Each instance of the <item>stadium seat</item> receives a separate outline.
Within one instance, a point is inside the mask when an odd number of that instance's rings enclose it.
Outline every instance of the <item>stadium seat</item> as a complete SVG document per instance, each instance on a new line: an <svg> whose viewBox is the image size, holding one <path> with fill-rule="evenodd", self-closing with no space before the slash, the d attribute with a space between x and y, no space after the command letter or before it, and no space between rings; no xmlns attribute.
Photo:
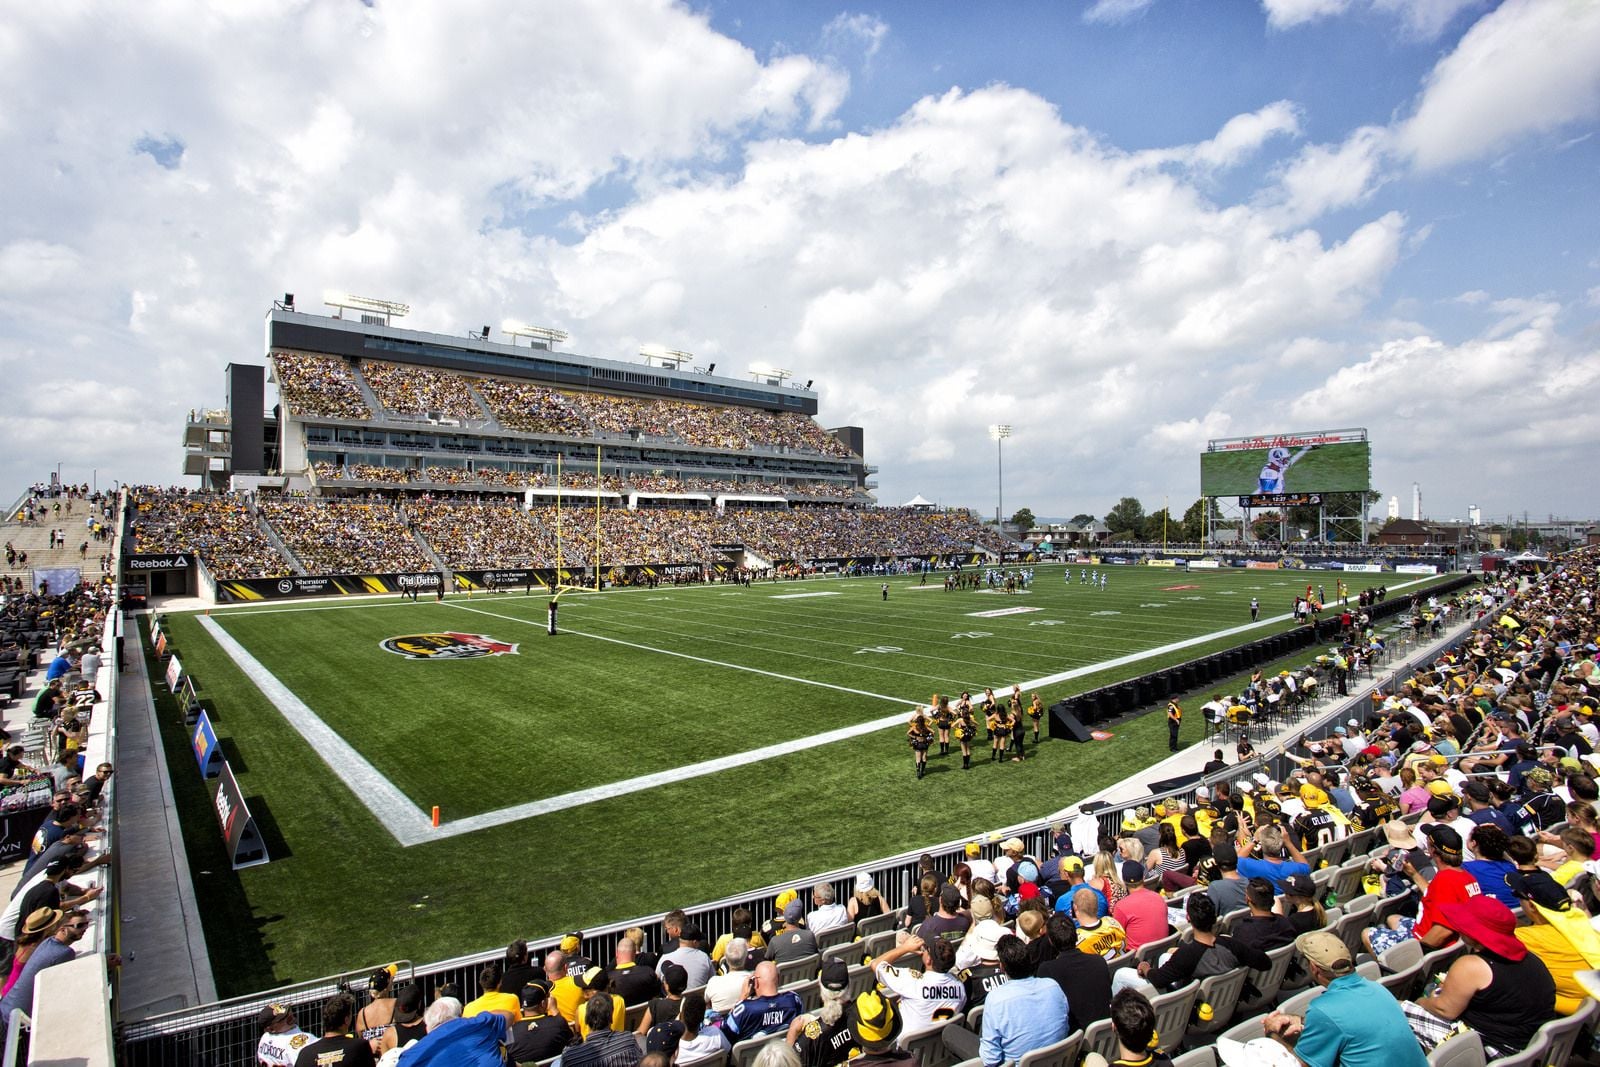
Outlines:
<svg viewBox="0 0 1600 1067"><path fill-rule="evenodd" d="M1541 1026L1535 1037L1535 1046L1542 1038L1547 1044L1542 1063L1563 1064L1570 1058L1581 1031L1593 1025L1600 1013L1600 1004L1593 999L1586 999L1580 1009L1569 1016L1549 1021Z"/></svg>
<svg viewBox="0 0 1600 1067"><path fill-rule="evenodd" d="M1119 1050L1117 1038L1112 1021L1108 1018L1091 1023L1083 1032L1083 1052L1088 1053L1097 1053L1109 1061L1117 1059Z"/></svg>
<svg viewBox="0 0 1600 1067"><path fill-rule="evenodd" d="M856 929L852 923L838 928L826 931L815 937L819 950L824 950L828 948L848 943L856 938Z"/></svg>
<svg viewBox="0 0 1600 1067"><path fill-rule="evenodd" d="M819 980L814 979L809 981L788 987L790 991L795 992L800 998L805 1011L810 1012L818 1010L821 1006L821 988Z"/></svg>
<svg viewBox="0 0 1600 1067"><path fill-rule="evenodd" d="M817 977L820 971L821 957L819 953L778 964L778 978L780 986L796 984Z"/></svg>
<svg viewBox="0 0 1600 1067"><path fill-rule="evenodd" d="M872 987L875 982L874 971L872 967L863 965L850 967L848 972L849 984L847 988L847 998L851 1000Z"/></svg>
<svg viewBox="0 0 1600 1067"><path fill-rule="evenodd" d="M732 1046L730 1057L733 1067L752 1067L762 1048L769 1043L784 1041L787 1035L785 1029L773 1033L742 1040Z"/></svg>
<svg viewBox="0 0 1600 1067"><path fill-rule="evenodd" d="M1542 1032L1537 1033L1529 1048L1516 1054L1488 1061L1495 1067L1539 1067L1552 1062L1548 1056L1550 1041Z"/></svg>
<svg viewBox="0 0 1600 1067"><path fill-rule="evenodd" d="M831 958L841 959L849 965L858 965L863 963L866 950L866 941L858 940L844 944L832 946L820 954L824 962Z"/></svg>
<svg viewBox="0 0 1600 1067"><path fill-rule="evenodd" d="M895 946L896 930L885 930L863 938L865 956L870 959L874 959Z"/></svg>
<svg viewBox="0 0 1600 1067"><path fill-rule="evenodd" d="M1208 1045L1172 1058L1174 1067L1218 1067L1219 1063L1214 1046Z"/></svg>
<svg viewBox="0 0 1600 1067"><path fill-rule="evenodd" d="M1264 1025L1264 1015L1258 1015L1237 1023L1219 1036L1244 1043L1265 1036Z"/></svg>
<svg viewBox="0 0 1600 1067"><path fill-rule="evenodd" d="M1310 1002L1323 992L1324 988L1320 986L1314 986L1284 1001L1277 1010L1282 1013L1303 1016Z"/></svg>
<svg viewBox="0 0 1600 1067"><path fill-rule="evenodd" d="M648 1002L634 1005L627 1006L625 1013L625 1031L630 1033L635 1031L642 1020L648 1007Z"/></svg>
<svg viewBox="0 0 1600 1067"><path fill-rule="evenodd" d="M984 1012L984 1006L980 1005L965 1013L962 1025L969 1030L975 1033L981 1033L982 1019Z"/></svg>
<svg viewBox="0 0 1600 1067"><path fill-rule="evenodd" d="M1249 974L1245 968L1236 967L1227 973L1211 976L1201 980L1196 1002L1197 1006L1209 1004L1214 1017L1208 1022L1198 1018L1198 1013L1192 1018L1184 1039L1192 1043L1196 1038L1209 1042L1215 1035L1230 1024L1235 1014L1241 993ZM1169 1043L1167 1047L1171 1052L1177 1046Z"/></svg>
<svg viewBox="0 0 1600 1067"><path fill-rule="evenodd" d="M1421 970L1420 981L1424 983L1432 979L1435 975L1444 973L1457 956L1465 950L1465 944L1458 940L1456 944L1448 946L1425 953L1420 964Z"/></svg>
<svg viewBox="0 0 1600 1067"><path fill-rule="evenodd" d="M1295 947L1293 943L1270 950L1267 954L1271 964L1265 971L1250 970L1247 975L1247 988L1242 991L1237 1011L1243 1013L1250 1013L1263 1008L1272 1003L1282 987L1288 969L1294 959Z"/></svg>
<svg viewBox="0 0 1600 1067"><path fill-rule="evenodd" d="M939 1022L929 1028L908 1036L903 1034L896 1043L898 1047L917 1055L921 1067L940 1067L949 1062L949 1053L943 1041L943 1034L946 1028L952 1025L959 1025L961 1016L959 1014L951 1019Z"/></svg>
<svg viewBox="0 0 1600 1067"><path fill-rule="evenodd" d="M867 917L860 920L856 925L856 931L858 936L864 939L870 935L885 931L892 931L899 927L906 913L906 908L898 908L882 915Z"/></svg>
<svg viewBox="0 0 1600 1067"><path fill-rule="evenodd" d="M1427 1056L1428 1062L1433 1067L1484 1067L1486 1062L1484 1049L1479 1034L1475 1031L1469 1031L1452 1038L1435 1047Z"/></svg>
<svg viewBox="0 0 1600 1067"><path fill-rule="evenodd" d="M1185 986L1171 992L1158 995L1151 1003L1155 1011L1159 1045L1163 1050L1176 1051L1180 1049L1191 1020L1194 1007L1200 991L1200 983L1192 981Z"/></svg>
<svg viewBox="0 0 1600 1067"><path fill-rule="evenodd" d="M1394 973L1408 969L1421 963L1425 954L1422 944L1419 940L1412 938L1401 942L1382 953L1378 958L1381 967L1387 972Z"/></svg>
<svg viewBox="0 0 1600 1067"><path fill-rule="evenodd" d="M1085 1041L1083 1031L1077 1031L1058 1041L1046 1046L1024 1053L1019 1062L1019 1067L1075 1067L1080 1049ZM925 1059L921 1067L933 1067Z"/></svg>
<svg viewBox="0 0 1600 1067"><path fill-rule="evenodd" d="M1176 947L1184 935L1181 931L1143 945L1135 952L1136 960L1150 962L1153 967L1157 963L1159 956L1168 949Z"/></svg>

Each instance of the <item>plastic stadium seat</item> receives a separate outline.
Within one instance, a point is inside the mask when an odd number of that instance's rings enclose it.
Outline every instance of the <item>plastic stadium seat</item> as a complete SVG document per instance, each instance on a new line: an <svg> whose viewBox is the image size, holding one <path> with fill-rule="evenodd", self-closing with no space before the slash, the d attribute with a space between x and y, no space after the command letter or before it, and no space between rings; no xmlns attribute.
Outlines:
<svg viewBox="0 0 1600 1067"><path fill-rule="evenodd" d="M1177 990L1159 995L1151 1002L1155 1011L1159 1048L1170 1052L1180 1050L1200 991L1200 982L1192 982Z"/></svg>
<svg viewBox="0 0 1600 1067"><path fill-rule="evenodd" d="M1083 1031L1077 1031L1050 1045L1024 1053L1019 1062L1019 1067L1075 1067L1078 1059L1079 1051L1085 1041ZM924 1060L921 1067L934 1067Z"/></svg>
<svg viewBox="0 0 1600 1067"><path fill-rule="evenodd" d="M1548 1055L1550 1043L1548 1037L1541 1032L1537 1032L1529 1048L1516 1054L1489 1061L1497 1067L1541 1067L1550 1062Z"/></svg>
<svg viewBox="0 0 1600 1067"><path fill-rule="evenodd" d="M871 966L850 967L848 972L849 984L847 990L847 999L853 1001L855 997L870 988L875 982L874 971Z"/></svg>
<svg viewBox="0 0 1600 1067"><path fill-rule="evenodd" d="M1324 988L1320 986L1314 986L1286 1000L1277 1010L1283 1013L1288 1014L1303 1016L1310 1002L1323 992Z"/></svg>
<svg viewBox="0 0 1600 1067"><path fill-rule="evenodd" d="M1486 1062L1484 1049L1479 1034L1473 1030L1448 1040L1437 1046L1427 1057L1429 1064L1435 1067L1484 1067Z"/></svg>
<svg viewBox="0 0 1600 1067"><path fill-rule="evenodd" d="M1173 1067L1218 1067L1219 1063L1214 1046L1207 1045L1173 1058Z"/></svg>
<svg viewBox="0 0 1600 1067"><path fill-rule="evenodd" d="M1237 1023L1219 1036L1244 1043L1265 1036L1264 1027L1264 1015L1259 1015Z"/></svg>
<svg viewBox="0 0 1600 1067"><path fill-rule="evenodd" d="M857 934L864 939L870 935L884 931L898 929L906 913L906 908L898 908L882 915L866 917L858 921L856 925Z"/></svg>
<svg viewBox="0 0 1600 1067"><path fill-rule="evenodd" d="M800 998L805 1011L810 1012L818 1010L821 1006L821 988L819 980L814 979L809 981L787 987L789 991L796 993Z"/></svg>
<svg viewBox="0 0 1600 1067"><path fill-rule="evenodd" d="M1579 1036L1580 1031L1592 1025L1600 1015L1600 1003L1588 998L1579 1010L1570 1015L1543 1024L1535 1037L1535 1045L1539 1040L1541 1034L1548 1043L1543 1062L1554 1064L1565 1064L1570 1057Z"/></svg>
<svg viewBox="0 0 1600 1067"><path fill-rule="evenodd" d="M823 961L833 958L841 959L848 965L858 965L864 962L866 947L866 941L858 940L844 944L832 946L821 953Z"/></svg>
<svg viewBox="0 0 1600 1067"><path fill-rule="evenodd" d="M1097 1053L1109 1061L1116 1059L1119 1052L1118 1041L1112 1021L1108 1018L1091 1023L1083 1032L1083 1051Z"/></svg>
<svg viewBox="0 0 1600 1067"><path fill-rule="evenodd" d="M929 1028L908 1036L904 1035L896 1042L897 1047L913 1053L917 1056L921 1067L941 1067L949 1061L949 1053L943 1041L943 1032L951 1025L959 1025L962 1016L958 1015L949 1020L942 1021Z"/></svg>
<svg viewBox="0 0 1600 1067"><path fill-rule="evenodd" d="M865 956L874 959L894 946L896 939L896 930L885 930L864 938L863 942Z"/></svg>
<svg viewBox="0 0 1600 1067"><path fill-rule="evenodd" d="M1201 980L1196 1005L1210 1004L1214 1018L1208 1023L1195 1018L1191 1021L1186 1036L1186 1040L1200 1039L1207 1040L1228 1026L1234 1017L1242 990L1249 972L1240 966L1224 974L1211 976ZM1168 1050L1175 1050L1177 1046L1168 1044Z"/></svg>
<svg viewBox="0 0 1600 1067"><path fill-rule="evenodd" d="M1270 950L1267 954L1271 964L1265 971L1251 970L1247 972L1247 984L1250 988L1242 992L1237 1011L1247 1013L1262 1009L1273 1002L1282 987L1288 969L1294 958L1295 947L1292 943ZM1252 989L1255 995L1245 999L1245 995Z"/></svg>
<svg viewBox="0 0 1600 1067"><path fill-rule="evenodd" d="M1422 964L1425 953L1421 941L1414 939L1405 940L1389 949L1377 958L1383 970L1394 973Z"/></svg>
<svg viewBox="0 0 1600 1067"><path fill-rule="evenodd" d="M787 1035L785 1030L780 1030L774 1033L742 1040L733 1045L730 1056L731 1062L735 1067L751 1067L764 1046L771 1043L784 1041Z"/></svg>
<svg viewBox="0 0 1600 1067"><path fill-rule="evenodd" d="M852 923L841 927L826 931L816 937L819 951L839 945L845 944L855 939L856 935L856 928Z"/></svg>
<svg viewBox="0 0 1600 1067"><path fill-rule="evenodd" d="M808 956L778 964L778 980L780 986L792 985L817 977L820 970L821 954L813 954Z"/></svg>

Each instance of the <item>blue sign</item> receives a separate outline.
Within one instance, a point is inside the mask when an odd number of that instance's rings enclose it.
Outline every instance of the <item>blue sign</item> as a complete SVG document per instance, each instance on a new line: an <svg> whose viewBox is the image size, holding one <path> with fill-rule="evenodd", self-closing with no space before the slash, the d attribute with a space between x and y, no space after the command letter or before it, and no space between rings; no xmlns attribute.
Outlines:
<svg viewBox="0 0 1600 1067"><path fill-rule="evenodd" d="M217 736L206 712L200 711L191 740L191 745L199 768L204 778L217 777L221 772L224 761Z"/></svg>

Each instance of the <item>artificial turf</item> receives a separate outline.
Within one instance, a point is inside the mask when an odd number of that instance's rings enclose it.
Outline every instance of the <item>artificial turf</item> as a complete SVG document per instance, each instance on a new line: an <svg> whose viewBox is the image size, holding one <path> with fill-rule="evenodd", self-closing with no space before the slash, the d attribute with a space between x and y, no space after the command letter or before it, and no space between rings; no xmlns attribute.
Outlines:
<svg viewBox="0 0 1600 1067"><path fill-rule="evenodd" d="M1105 593L1062 578L1061 567L1038 567L1031 592L1014 596L917 588L915 579L895 578L886 604L877 579L619 591L563 601L561 637L544 636L544 599L517 595L280 611L215 611L212 617L422 808L440 803L448 817L481 812L891 715L932 693L1024 682L1248 622L1248 597L1261 597L1264 617L1285 612L1304 575L1114 569ZM176 710L157 687L167 751L219 992L237 995L396 957L427 961L718 897L1048 814L1166 756L1166 728L1159 717L1121 721L1111 742L1084 746L1045 741L1021 764L989 764L981 747L972 771L962 772L958 755L931 758L928 778L915 781L902 730L893 729L411 848L401 848L190 615L171 615L166 627L211 708L233 769L267 837L273 863L233 873L220 853L207 788L199 781ZM410 661L378 648L384 637L442 630L482 633L519 645L518 654L449 662ZM1281 630L1278 624L1040 688L1045 702ZM990 619L967 613L1020 606L1041 610ZM775 599L801 592L838 596Z"/></svg>

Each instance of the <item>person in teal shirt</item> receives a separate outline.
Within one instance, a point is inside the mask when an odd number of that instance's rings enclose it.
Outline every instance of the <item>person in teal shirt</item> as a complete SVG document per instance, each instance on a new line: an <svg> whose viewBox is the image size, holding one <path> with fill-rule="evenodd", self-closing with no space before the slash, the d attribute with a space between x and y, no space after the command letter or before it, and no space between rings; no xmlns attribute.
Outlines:
<svg viewBox="0 0 1600 1067"><path fill-rule="evenodd" d="M1427 1059L1406 1021L1397 1000L1379 984L1356 974L1350 951L1339 938L1327 931L1313 931L1296 938L1296 949L1305 957L1312 979L1326 991L1311 1002L1303 1018L1274 1011L1263 1020L1264 1033L1287 1046L1306 1067L1426 1067Z"/></svg>

